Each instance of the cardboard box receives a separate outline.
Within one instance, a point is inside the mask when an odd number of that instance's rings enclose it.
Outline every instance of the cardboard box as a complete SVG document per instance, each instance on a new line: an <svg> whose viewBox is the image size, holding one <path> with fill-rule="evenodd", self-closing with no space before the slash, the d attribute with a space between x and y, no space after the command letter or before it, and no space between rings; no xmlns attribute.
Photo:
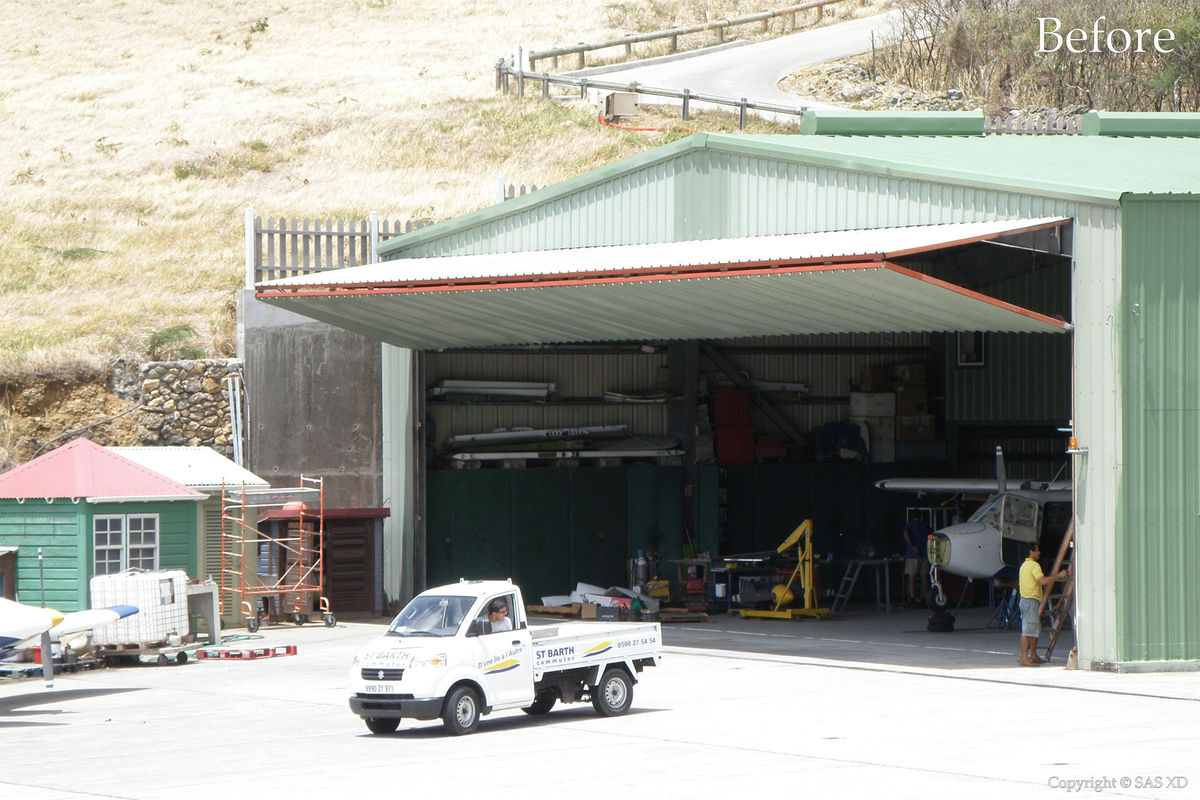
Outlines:
<svg viewBox="0 0 1200 800"><path fill-rule="evenodd" d="M866 426L868 441L885 440L895 440L895 416L873 416L871 417L851 417L850 422Z"/></svg>
<svg viewBox="0 0 1200 800"><path fill-rule="evenodd" d="M896 416L908 416L929 414L927 383L904 383L895 385L896 405Z"/></svg>
<svg viewBox="0 0 1200 800"><path fill-rule="evenodd" d="M892 371L890 367L882 366L864 368L860 378L860 389L864 392L886 392L892 388Z"/></svg>
<svg viewBox="0 0 1200 800"><path fill-rule="evenodd" d="M934 415L912 415L910 416L896 416L896 442L906 442L927 441L935 438L936 422Z"/></svg>
<svg viewBox="0 0 1200 800"><path fill-rule="evenodd" d="M896 397L894 392L850 392L850 417L885 417L896 416Z"/></svg>
<svg viewBox="0 0 1200 800"><path fill-rule="evenodd" d="M894 381L902 383L922 383L926 381L926 365L922 363L914 363L910 364L901 364L893 366L893 377Z"/></svg>

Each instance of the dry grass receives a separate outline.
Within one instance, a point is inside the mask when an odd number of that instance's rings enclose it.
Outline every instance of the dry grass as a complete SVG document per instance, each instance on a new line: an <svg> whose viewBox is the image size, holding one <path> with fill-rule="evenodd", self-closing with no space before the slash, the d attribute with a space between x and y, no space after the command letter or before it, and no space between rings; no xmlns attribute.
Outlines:
<svg viewBox="0 0 1200 800"><path fill-rule="evenodd" d="M544 185L653 145L662 138L600 128L586 108L504 98L494 91L494 62L518 46L536 47L618 34L606 20L607 0L570 3L533 0L517 5L462 0L432 4L301 0L269 4L239 0L84 0L6 3L0 87L0 184L5 188L0 205L0 376L96 368L117 356L145 357L151 334L180 324L196 329L194 345L222 356L232 343L230 301L242 278L242 211L247 205L272 216L360 216L373 209L390 218L447 218L492 202L497 178Z"/></svg>

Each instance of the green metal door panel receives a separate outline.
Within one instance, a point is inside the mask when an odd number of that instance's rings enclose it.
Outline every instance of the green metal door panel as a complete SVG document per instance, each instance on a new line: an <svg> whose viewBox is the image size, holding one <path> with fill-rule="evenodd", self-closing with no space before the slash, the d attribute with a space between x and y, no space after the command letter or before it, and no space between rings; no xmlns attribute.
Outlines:
<svg viewBox="0 0 1200 800"><path fill-rule="evenodd" d="M832 551L845 557L859 557L859 545L873 546L875 555L887 554L882 548L882 532L864 531L864 499L865 465L855 462L828 462L815 466L811 474L810 492L813 499L810 508L810 515L813 520L814 552ZM879 537L881 541L874 541L874 537Z"/></svg>
<svg viewBox="0 0 1200 800"><path fill-rule="evenodd" d="M438 586L457 579L452 572L451 547L454 536L454 526L455 491L458 476L465 473L457 470L432 470L427 473L426 488L426 580L427 586Z"/></svg>
<svg viewBox="0 0 1200 800"><path fill-rule="evenodd" d="M456 472L457 485L454 492L453 525L450 550L452 571L452 579L506 579L512 575L511 526L511 470L475 470Z"/></svg>
<svg viewBox="0 0 1200 800"><path fill-rule="evenodd" d="M1200 660L1200 520L1196 513L1196 497L1200 495L1200 331L1200 200L1194 196L1129 196L1122 198L1122 316L1116 329L1120 335L1122 466L1117 502L1114 547L1118 661Z"/></svg>
<svg viewBox="0 0 1200 800"><path fill-rule="evenodd" d="M694 493L696 528L695 541L701 552L707 552L716 556L720 551L718 541L720 498L719 469L714 465L702 465L697 468L697 483Z"/></svg>
<svg viewBox="0 0 1200 800"><path fill-rule="evenodd" d="M732 555L756 551L754 532L754 520L756 507L755 494L755 467L747 465L717 467L719 476L723 474L723 482L725 493L725 508L726 516L723 539L720 543L720 551L722 555Z"/></svg>
<svg viewBox="0 0 1200 800"><path fill-rule="evenodd" d="M511 470L512 547L513 559L511 578L523 589L527 603L540 604L542 596L567 594L574 588L569 571L569 483L565 470L540 469L536 470Z"/></svg>
<svg viewBox="0 0 1200 800"><path fill-rule="evenodd" d="M811 474L824 469L826 465L800 464L779 464L775 465L756 465L753 472L754 488L754 536L752 550L774 550L807 518L814 518L814 542L824 542L823 536L828 529L817 524L812 498L818 497L822 506L826 501L823 495L810 493Z"/></svg>
<svg viewBox="0 0 1200 800"><path fill-rule="evenodd" d="M626 538L626 504L627 478L625 469L591 468L569 470L571 587L581 581L603 586L624 585L628 580L626 564L629 555Z"/></svg>
<svg viewBox="0 0 1200 800"><path fill-rule="evenodd" d="M61 501L49 504L42 501L28 501L20 505L14 501L0 501L0 545L18 547L16 562L16 588L18 599L24 603L38 605L43 604L67 612L87 608L87 577L82 522L86 505ZM38 557L39 547L43 556L40 563Z"/></svg>
<svg viewBox="0 0 1200 800"><path fill-rule="evenodd" d="M681 558L683 545L682 516L683 473L680 467L635 466L627 469L627 544L629 557L638 551L659 553L663 558Z"/></svg>

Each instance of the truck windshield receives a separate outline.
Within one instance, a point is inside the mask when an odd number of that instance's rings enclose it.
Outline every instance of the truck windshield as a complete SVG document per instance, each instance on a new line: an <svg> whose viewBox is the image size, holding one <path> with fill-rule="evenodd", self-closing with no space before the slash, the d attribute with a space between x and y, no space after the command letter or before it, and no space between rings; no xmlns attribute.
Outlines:
<svg viewBox="0 0 1200 800"><path fill-rule="evenodd" d="M449 637L455 634L474 601L474 597L422 595L413 599L395 618L388 629L388 635L407 636L428 636Z"/></svg>

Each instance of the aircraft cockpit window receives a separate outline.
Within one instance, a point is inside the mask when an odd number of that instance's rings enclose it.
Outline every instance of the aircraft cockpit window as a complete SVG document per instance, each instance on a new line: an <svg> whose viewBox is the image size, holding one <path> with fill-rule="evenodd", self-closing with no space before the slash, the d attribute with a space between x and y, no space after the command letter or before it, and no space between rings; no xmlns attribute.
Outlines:
<svg viewBox="0 0 1200 800"><path fill-rule="evenodd" d="M975 512L972 517L972 521L979 522L995 527L999 528L1004 497L999 495Z"/></svg>
<svg viewBox="0 0 1200 800"><path fill-rule="evenodd" d="M1002 534L1004 538L1013 539L1023 542L1030 543L1037 541L1038 502L1025 498L1009 495L1004 497Z"/></svg>

